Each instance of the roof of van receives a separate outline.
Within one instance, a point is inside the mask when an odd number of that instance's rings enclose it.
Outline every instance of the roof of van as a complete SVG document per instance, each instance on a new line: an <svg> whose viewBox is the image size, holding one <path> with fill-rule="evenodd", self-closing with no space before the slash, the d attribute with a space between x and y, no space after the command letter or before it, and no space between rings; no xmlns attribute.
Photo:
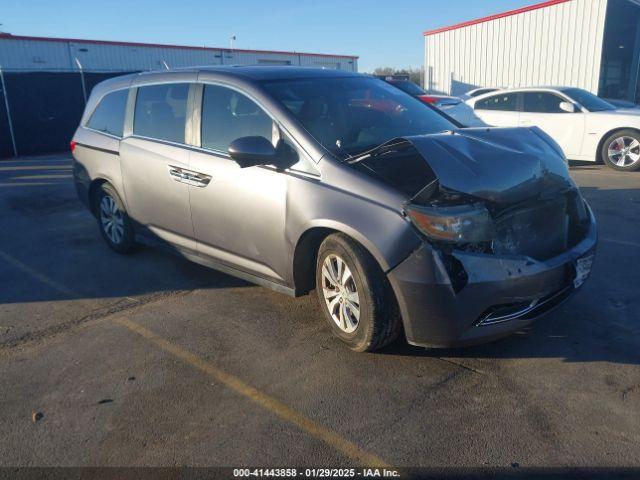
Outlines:
<svg viewBox="0 0 640 480"><path fill-rule="evenodd" d="M230 65L226 66L211 66L191 67L150 72L144 72L139 75L165 74L173 72L204 72L221 73L259 81L266 80L307 78L330 77L347 77L360 76L361 74L332 69L315 68L294 66L261 66Z"/></svg>

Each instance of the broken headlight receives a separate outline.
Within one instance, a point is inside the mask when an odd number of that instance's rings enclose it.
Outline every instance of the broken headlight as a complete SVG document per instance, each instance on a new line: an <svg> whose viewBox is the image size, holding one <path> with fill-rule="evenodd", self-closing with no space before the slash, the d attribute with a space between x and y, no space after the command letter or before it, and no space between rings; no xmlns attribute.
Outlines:
<svg viewBox="0 0 640 480"><path fill-rule="evenodd" d="M468 205L431 207L412 205L407 206L406 213L414 225L424 234L432 240L462 243L488 242L493 239L494 225L489 211L482 204L472 204Z"/></svg>

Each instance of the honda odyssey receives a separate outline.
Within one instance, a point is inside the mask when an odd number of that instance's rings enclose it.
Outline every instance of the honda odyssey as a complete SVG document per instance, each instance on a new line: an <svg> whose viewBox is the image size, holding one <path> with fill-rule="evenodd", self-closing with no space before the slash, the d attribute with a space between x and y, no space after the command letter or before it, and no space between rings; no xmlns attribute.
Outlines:
<svg viewBox="0 0 640 480"><path fill-rule="evenodd" d="M538 128L464 128L413 97L379 79L353 73L298 67L228 67L198 68L128 75L102 82L94 88L72 142L75 184L80 198L93 213L105 242L118 253L130 253L139 242L161 246L199 263L294 296L316 291L321 309L332 332L356 351L383 348L402 334L411 345L444 347L477 343L512 333L569 298L585 281L592 267L596 243L596 224L592 213L569 174L559 145Z"/></svg>

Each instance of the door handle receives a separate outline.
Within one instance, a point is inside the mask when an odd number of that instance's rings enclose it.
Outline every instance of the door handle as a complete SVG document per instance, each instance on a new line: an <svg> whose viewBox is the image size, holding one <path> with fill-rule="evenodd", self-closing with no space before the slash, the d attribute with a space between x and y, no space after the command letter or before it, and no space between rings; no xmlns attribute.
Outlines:
<svg viewBox="0 0 640 480"><path fill-rule="evenodd" d="M169 175L171 176L173 180L182 182L181 181L183 180L184 176L183 170L179 167L172 166L168 166Z"/></svg>
<svg viewBox="0 0 640 480"><path fill-rule="evenodd" d="M212 177L208 175L184 169L184 168L171 165L168 165L169 174L172 178L174 180L185 184L202 188L206 187L210 182Z"/></svg>
<svg viewBox="0 0 640 480"><path fill-rule="evenodd" d="M188 183L189 185L196 186L202 188L206 187L211 181L211 176L195 172L187 173L187 178L185 183Z"/></svg>

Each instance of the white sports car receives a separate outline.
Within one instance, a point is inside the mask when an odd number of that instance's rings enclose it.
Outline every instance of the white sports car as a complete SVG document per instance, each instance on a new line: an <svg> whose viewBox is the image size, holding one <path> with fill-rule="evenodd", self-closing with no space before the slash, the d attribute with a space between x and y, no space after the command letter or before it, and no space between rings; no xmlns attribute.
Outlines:
<svg viewBox="0 0 640 480"><path fill-rule="evenodd" d="M603 161L611 167L617 170L631 171L640 169L640 109L627 109L619 108L582 89L565 87L541 87L533 88L505 89L471 98L465 102L472 107L476 115L486 123L493 126L538 126L555 140L563 150L567 158L572 160Z"/></svg>

